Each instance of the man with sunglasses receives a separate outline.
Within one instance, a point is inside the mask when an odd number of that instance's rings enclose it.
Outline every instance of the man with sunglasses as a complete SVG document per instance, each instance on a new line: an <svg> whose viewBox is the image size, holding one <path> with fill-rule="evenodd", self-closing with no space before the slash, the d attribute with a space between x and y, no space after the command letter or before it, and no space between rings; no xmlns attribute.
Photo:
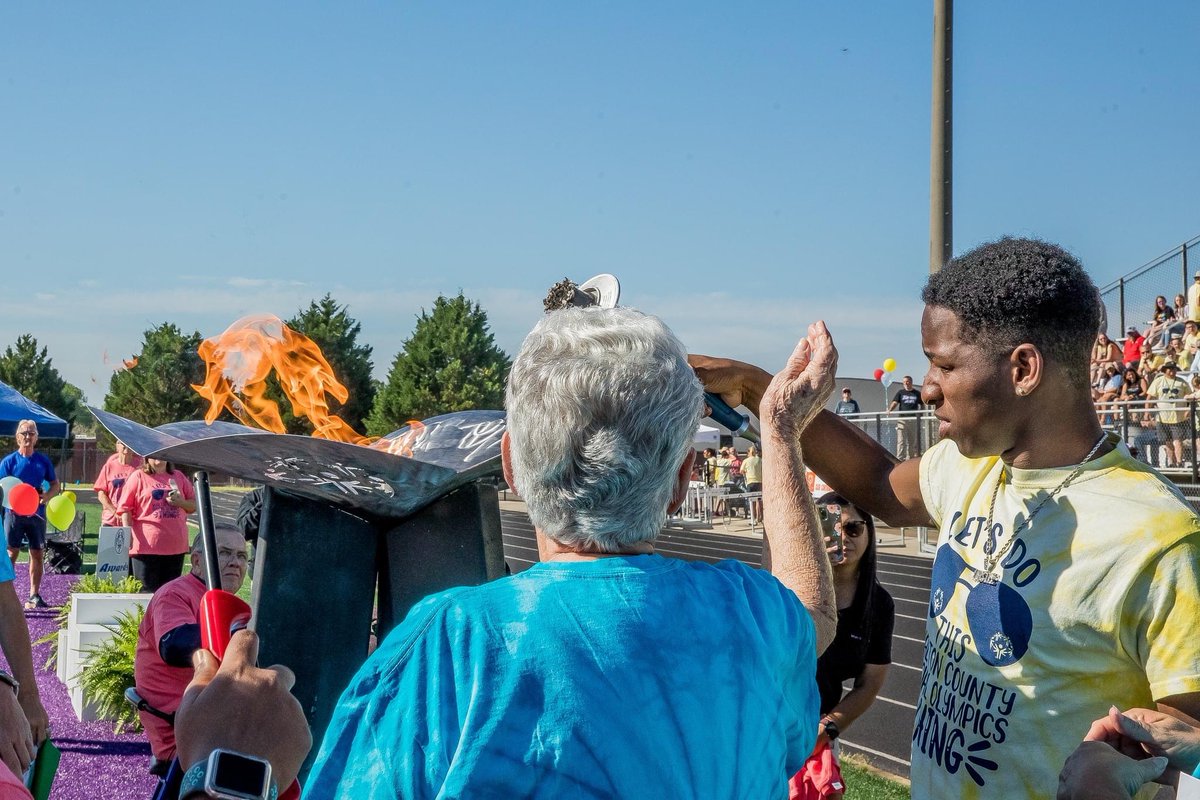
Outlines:
<svg viewBox="0 0 1200 800"><path fill-rule="evenodd" d="M34 515L21 517L10 509L5 510L4 525L9 559L15 564L22 547L27 543L29 554L30 597L26 609L43 608L47 606L40 594L43 571L43 560L46 532L46 504L60 489L52 462L46 455L36 451L38 429L35 420L21 420L16 429L17 450L0 461L0 478L14 476L34 488L40 494L40 503Z"/></svg>

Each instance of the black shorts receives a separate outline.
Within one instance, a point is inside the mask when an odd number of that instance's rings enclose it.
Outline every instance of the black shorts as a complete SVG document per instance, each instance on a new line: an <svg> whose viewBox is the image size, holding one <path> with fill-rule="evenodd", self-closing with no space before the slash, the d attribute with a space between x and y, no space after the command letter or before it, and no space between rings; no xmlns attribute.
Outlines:
<svg viewBox="0 0 1200 800"><path fill-rule="evenodd" d="M21 549L28 541L28 548L32 550L41 550L45 548L46 526L46 519L36 516L20 516L7 509L4 516L4 528L8 548L15 549Z"/></svg>
<svg viewBox="0 0 1200 800"><path fill-rule="evenodd" d="M1191 436L1188 423L1165 423L1160 421L1156 425L1157 431L1164 442L1181 441L1179 442L1190 441Z"/></svg>
<svg viewBox="0 0 1200 800"><path fill-rule="evenodd" d="M168 555L146 554L130 556L130 574L143 583L143 591L153 593L164 584L181 576L186 554Z"/></svg>
<svg viewBox="0 0 1200 800"><path fill-rule="evenodd" d="M754 483L748 483L745 488L747 492L758 492L762 491L762 485L759 481Z"/></svg>

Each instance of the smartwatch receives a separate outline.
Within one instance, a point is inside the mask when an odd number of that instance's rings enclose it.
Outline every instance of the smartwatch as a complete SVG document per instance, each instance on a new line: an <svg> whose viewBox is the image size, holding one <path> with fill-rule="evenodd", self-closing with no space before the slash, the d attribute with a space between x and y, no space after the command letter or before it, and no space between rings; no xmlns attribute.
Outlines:
<svg viewBox="0 0 1200 800"><path fill-rule="evenodd" d="M178 797L183 798L191 796L213 798L217 800L276 800L278 792L272 777L271 765L266 760L230 750L216 749L207 758L191 767L183 776Z"/></svg>
<svg viewBox="0 0 1200 800"><path fill-rule="evenodd" d="M15 694L19 694L20 683L11 675L3 670L0 670L0 684L6 684L11 687Z"/></svg>
<svg viewBox="0 0 1200 800"><path fill-rule="evenodd" d="M830 718L824 718L822 721L823 731L830 740L836 740L840 734L840 730L835 722Z"/></svg>

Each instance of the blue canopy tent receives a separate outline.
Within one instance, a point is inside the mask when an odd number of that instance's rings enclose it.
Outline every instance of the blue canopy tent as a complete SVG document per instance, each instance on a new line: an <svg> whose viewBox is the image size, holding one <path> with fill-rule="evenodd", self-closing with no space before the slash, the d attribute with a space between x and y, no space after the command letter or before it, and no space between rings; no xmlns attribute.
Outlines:
<svg viewBox="0 0 1200 800"><path fill-rule="evenodd" d="M43 438L66 438L69 432L69 424L58 416L30 400L8 385L0 382L0 435L11 436L15 434L18 423L28 418L37 422L39 435Z"/></svg>

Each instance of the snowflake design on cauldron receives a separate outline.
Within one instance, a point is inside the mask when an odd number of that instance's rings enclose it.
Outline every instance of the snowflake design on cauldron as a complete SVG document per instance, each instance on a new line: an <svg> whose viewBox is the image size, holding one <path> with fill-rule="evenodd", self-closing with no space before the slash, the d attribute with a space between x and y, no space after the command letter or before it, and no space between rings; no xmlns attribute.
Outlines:
<svg viewBox="0 0 1200 800"><path fill-rule="evenodd" d="M302 457L283 457L275 456L268 459L264 473L266 478L281 482L318 488L333 489L346 496L381 495L389 498L394 496L394 490L388 482L360 467L333 462L315 464Z"/></svg>

